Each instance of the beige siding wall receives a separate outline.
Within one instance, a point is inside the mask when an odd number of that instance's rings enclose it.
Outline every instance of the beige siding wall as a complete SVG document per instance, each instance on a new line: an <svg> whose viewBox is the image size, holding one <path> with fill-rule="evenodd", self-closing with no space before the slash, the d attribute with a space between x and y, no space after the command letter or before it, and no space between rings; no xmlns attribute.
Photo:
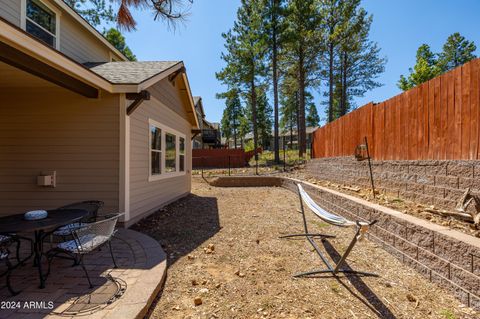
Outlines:
<svg viewBox="0 0 480 319"><path fill-rule="evenodd" d="M152 100L144 102L130 117L130 213L131 223L162 206L190 192L191 188L191 124L183 117L178 114L183 107L178 90L165 80L148 89L152 94ZM172 177L149 182L149 119L154 120L184 134L186 143L185 147L186 157L186 174L182 176Z"/></svg>
<svg viewBox="0 0 480 319"><path fill-rule="evenodd" d="M119 190L119 96L104 94L101 99L87 99L76 94L59 88L50 87L41 89L11 90L0 89L1 100L0 107L0 215L19 213L34 209L49 209L80 200L98 199L106 202L105 212L118 211ZM55 170L57 174L57 188L51 188L36 186L36 178L41 172Z"/></svg>
<svg viewBox="0 0 480 319"><path fill-rule="evenodd" d="M80 63L91 62L105 62L110 61L110 52L115 55L112 51L95 36L88 31L68 13L62 10L50 1L46 0L41 0L52 7L56 7L61 13L60 18L60 51L71 58ZM0 0L0 16L15 25L21 28L21 0Z"/></svg>
<svg viewBox="0 0 480 319"><path fill-rule="evenodd" d="M16 26L20 26L20 21L21 17L20 12L21 11L20 6L20 0L0 0L0 16Z"/></svg>
<svg viewBox="0 0 480 319"><path fill-rule="evenodd" d="M103 44L93 35L85 30L71 17L64 13L61 18L60 37L60 51L80 63L91 62L105 62L110 61L109 49Z"/></svg>

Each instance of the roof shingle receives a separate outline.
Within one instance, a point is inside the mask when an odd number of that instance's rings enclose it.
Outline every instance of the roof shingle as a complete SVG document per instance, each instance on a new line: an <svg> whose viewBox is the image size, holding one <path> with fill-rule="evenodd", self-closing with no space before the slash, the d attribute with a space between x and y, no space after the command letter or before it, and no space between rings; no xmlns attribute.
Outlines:
<svg viewBox="0 0 480 319"><path fill-rule="evenodd" d="M119 62L95 63L87 63L85 64L90 70L114 84L139 84L182 62L179 61L147 61L137 62L121 61Z"/></svg>

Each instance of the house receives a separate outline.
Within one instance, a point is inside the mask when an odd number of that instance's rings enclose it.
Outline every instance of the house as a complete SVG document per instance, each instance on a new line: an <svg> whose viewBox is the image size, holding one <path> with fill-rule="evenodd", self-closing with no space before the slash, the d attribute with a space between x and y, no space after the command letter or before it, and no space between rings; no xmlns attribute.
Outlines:
<svg viewBox="0 0 480 319"><path fill-rule="evenodd" d="M199 123L199 129L196 133L192 141L193 150L194 149L216 148L220 146L220 131L218 123L212 123L206 120L206 116L204 111L202 98L200 96L196 96L192 99L194 99L195 108L197 116Z"/></svg>
<svg viewBox="0 0 480 319"><path fill-rule="evenodd" d="M188 194L191 188L191 146L192 130L198 130L199 126L184 64L178 61L131 62L62 0L0 0L0 174L0 215L20 213L34 209L50 209L72 202L91 199L104 200L104 212L124 212L124 222L127 227L162 206Z"/></svg>

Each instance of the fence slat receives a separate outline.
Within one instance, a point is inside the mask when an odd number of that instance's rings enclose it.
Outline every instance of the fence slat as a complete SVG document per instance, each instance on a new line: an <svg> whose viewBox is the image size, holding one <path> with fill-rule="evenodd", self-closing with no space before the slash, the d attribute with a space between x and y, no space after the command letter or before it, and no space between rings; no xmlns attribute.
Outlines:
<svg viewBox="0 0 480 319"><path fill-rule="evenodd" d="M368 137L370 152L373 158L381 160L428 159L440 160L449 159L480 159L480 59L476 59L464 65L422 84L415 88L378 104L370 103L346 115L341 118L318 129L313 135L313 146L312 151L313 157L352 156L356 145L364 143L364 137Z"/></svg>

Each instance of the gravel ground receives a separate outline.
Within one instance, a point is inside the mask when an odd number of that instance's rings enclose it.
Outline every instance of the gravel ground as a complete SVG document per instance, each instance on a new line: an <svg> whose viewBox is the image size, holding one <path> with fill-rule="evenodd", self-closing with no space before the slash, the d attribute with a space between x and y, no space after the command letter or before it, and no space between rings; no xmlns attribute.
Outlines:
<svg viewBox="0 0 480 319"><path fill-rule="evenodd" d="M450 294L422 277L413 270L402 264L378 246L367 240L359 242L348 259L348 263L352 268L378 273L380 277L292 278L293 273L323 267L320 260L306 240L279 240L278 235L301 231L301 215L297 213L298 199L295 194L280 188L217 188L209 186L199 178L194 178L191 195L165 208L134 226L136 230L146 233L160 242L168 255L169 270L164 288L149 312L149 318L410 318L477 318L477 313L463 305ZM331 256L342 253L353 235L353 229L341 229L321 223L310 214L308 218L313 228L324 233L333 234L338 237L320 245L328 250Z"/></svg>

